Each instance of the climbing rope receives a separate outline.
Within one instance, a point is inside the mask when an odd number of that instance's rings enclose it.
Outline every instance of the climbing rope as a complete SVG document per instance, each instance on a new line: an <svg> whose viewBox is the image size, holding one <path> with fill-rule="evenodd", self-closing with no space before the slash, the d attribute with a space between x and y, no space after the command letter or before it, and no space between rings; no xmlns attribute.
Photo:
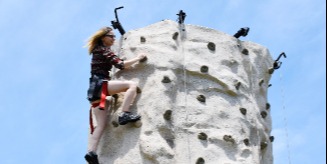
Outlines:
<svg viewBox="0 0 327 164"><path fill-rule="evenodd" d="M185 34L185 26L182 22L182 24L179 24L179 28L181 39L181 48L182 52L181 52L183 56L183 81L185 95L184 97L185 107L184 107L186 111L186 121L188 124L188 119L189 113L187 109L188 104L187 99L188 92L186 84L187 79L186 64L186 59L184 51L184 44ZM187 133L187 137L188 153L188 158L190 164L191 162L191 156L190 139L188 131Z"/></svg>
<svg viewBox="0 0 327 164"><path fill-rule="evenodd" d="M256 145L260 145L260 136L259 131L258 129L254 129L256 130L257 140L258 138L258 144ZM252 158L254 164L259 164L259 161L262 159L255 159L254 155L253 154L252 152ZM251 151L254 152L256 152L255 145L254 146L252 142L251 147ZM249 64L250 70L250 72L253 72L253 68L252 64ZM254 84L254 82L252 81L250 81L250 84ZM254 94L252 91L251 95L252 93L252 97L254 97L253 93ZM252 87L254 86L249 86ZM250 79L252 79L251 77Z"/></svg>
<svg viewBox="0 0 327 164"><path fill-rule="evenodd" d="M286 110L285 103L284 99L285 101L285 96L284 91L282 86L281 84L281 88L282 102L282 106L284 114L284 127L286 139L287 147L288 156L288 160L289 162L287 163L291 164L291 162L290 147L289 142L288 127L286 115ZM280 81L282 84L282 74L280 74Z"/></svg>

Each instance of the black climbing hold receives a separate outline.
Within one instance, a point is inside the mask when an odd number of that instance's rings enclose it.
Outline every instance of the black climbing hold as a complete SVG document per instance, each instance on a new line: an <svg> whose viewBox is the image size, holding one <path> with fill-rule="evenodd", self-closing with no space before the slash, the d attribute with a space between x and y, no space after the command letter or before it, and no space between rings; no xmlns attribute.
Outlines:
<svg viewBox="0 0 327 164"><path fill-rule="evenodd" d="M270 136L269 138L272 143L274 140L274 136Z"/></svg>
<svg viewBox="0 0 327 164"><path fill-rule="evenodd" d="M242 51L242 54L247 55L249 54L249 52L245 47Z"/></svg>
<svg viewBox="0 0 327 164"><path fill-rule="evenodd" d="M231 135L224 135L223 139L227 142L235 143L235 141L232 137Z"/></svg>
<svg viewBox="0 0 327 164"><path fill-rule="evenodd" d="M118 94L115 94L111 96L117 100L119 97L119 95Z"/></svg>
<svg viewBox="0 0 327 164"><path fill-rule="evenodd" d="M144 58L139 61L139 62L143 62L147 61L147 57L145 56Z"/></svg>
<svg viewBox="0 0 327 164"><path fill-rule="evenodd" d="M207 134L206 134L202 132L200 134L199 132L198 139L203 140L207 140L208 137Z"/></svg>
<svg viewBox="0 0 327 164"><path fill-rule="evenodd" d="M246 115L247 111L245 108L240 108L240 112L244 115Z"/></svg>
<svg viewBox="0 0 327 164"><path fill-rule="evenodd" d="M164 83L170 83L171 81L168 76L164 76L164 77L162 81Z"/></svg>
<svg viewBox="0 0 327 164"><path fill-rule="evenodd" d="M235 85L235 87L238 91L241 85L241 82L237 82Z"/></svg>
<svg viewBox="0 0 327 164"><path fill-rule="evenodd" d="M137 93L142 93L142 91L138 86L137 89Z"/></svg>
<svg viewBox="0 0 327 164"><path fill-rule="evenodd" d="M264 80L262 78L259 83L259 87L260 85L261 87L264 82Z"/></svg>
<svg viewBox="0 0 327 164"><path fill-rule="evenodd" d="M177 40L179 34L180 33L176 32L174 33L172 38L175 40Z"/></svg>
<svg viewBox="0 0 327 164"><path fill-rule="evenodd" d="M268 143L266 142L261 142L260 146L261 150L265 149L268 145Z"/></svg>
<svg viewBox="0 0 327 164"><path fill-rule="evenodd" d="M205 160L201 157L197 159L196 164L205 164Z"/></svg>
<svg viewBox="0 0 327 164"><path fill-rule="evenodd" d="M141 43L145 43L146 42L146 38L142 36L141 38L140 36L140 39Z"/></svg>
<svg viewBox="0 0 327 164"><path fill-rule="evenodd" d="M201 67L200 71L203 73L207 73L209 68L207 67L209 66L205 66L205 65Z"/></svg>
<svg viewBox="0 0 327 164"><path fill-rule="evenodd" d="M172 111L171 110L167 110L164 114L163 116L165 120L169 120L167 121L171 120Z"/></svg>
<svg viewBox="0 0 327 164"><path fill-rule="evenodd" d="M244 139L243 141L246 146L249 146L250 142L249 143L249 139Z"/></svg>
<svg viewBox="0 0 327 164"><path fill-rule="evenodd" d="M216 47L216 46L213 42L209 42L207 46L208 48L209 49L213 51L215 51Z"/></svg>
<svg viewBox="0 0 327 164"><path fill-rule="evenodd" d="M267 113L266 111L262 111L261 114L262 118L266 118L268 114Z"/></svg>
<svg viewBox="0 0 327 164"><path fill-rule="evenodd" d="M205 102L206 100L205 96L203 95L199 95L197 98L197 100L201 102Z"/></svg>
<svg viewBox="0 0 327 164"><path fill-rule="evenodd" d="M269 110L271 106L269 103L266 103L266 109Z"/></svg>

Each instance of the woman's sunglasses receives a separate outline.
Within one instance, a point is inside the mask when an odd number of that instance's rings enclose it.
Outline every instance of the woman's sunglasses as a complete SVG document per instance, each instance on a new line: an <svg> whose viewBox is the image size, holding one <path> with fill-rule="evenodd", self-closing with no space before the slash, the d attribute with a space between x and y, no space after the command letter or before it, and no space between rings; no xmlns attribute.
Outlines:
<svg viewBox="0 0 327 164"><path fill-rule="evenodd" d="M114 35L105 35L103 36L107 36L111 38L116 38L116 36Z"/></svg>

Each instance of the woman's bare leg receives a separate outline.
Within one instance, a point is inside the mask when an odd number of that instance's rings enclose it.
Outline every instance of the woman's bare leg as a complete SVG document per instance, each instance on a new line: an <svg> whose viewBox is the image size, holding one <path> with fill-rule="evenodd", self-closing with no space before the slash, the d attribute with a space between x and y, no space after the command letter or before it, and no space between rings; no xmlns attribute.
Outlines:
<svg viewBox="0 0 327 164"><path fill-rule="evenodd" d="M107 110L99 110L99 107L94 107L96 108L92 108L92 112L94 113L97 123L97 124L96 128L95 128L93 133L90 138L89 142L88 151L91 152L91 151L96 152L98 144L100 140L102 134L105 128L107 121Z"/></svg>
<svg viewBox="0 0 327 164"><path fill-rule="evenodd" d="M124 98L122 105L122 111L127 112L129 112L129 108L130 106L134 101L136 95L137 87L137 83L130 81L109 81L108 84L108 91L110 95L114 95L114 94L122 92L126 92Z"/></svg>

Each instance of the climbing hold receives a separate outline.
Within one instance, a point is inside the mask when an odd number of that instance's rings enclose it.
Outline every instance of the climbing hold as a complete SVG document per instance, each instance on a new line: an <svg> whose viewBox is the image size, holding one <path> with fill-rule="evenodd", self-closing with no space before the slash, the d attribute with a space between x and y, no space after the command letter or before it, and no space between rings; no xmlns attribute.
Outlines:
<svg viewBox="0 0 327 164"><path fill-rule="evenodd" d="M142 122L143 121L139 120L135 122L134 121L132 125L137 128L140 128L142 126Z"/></svg>
<svg viewBox="0 0 327 164"><path fill-rule="evenodd" d="M130 47L130 50L134 52L136 49L136 47Z"/></svg>
<svg viewBox="0 0 327 164"><path fill-rule="evenodd" d="M272 143L274 140L274 136L270 136L269 138Z"/></svg>
<svg viewBox="0 0 327 164"><path fill-rule="evenodd" d="M241 85L241 82L237 82L235 85L235 87L238 91Z"/></svg>
<svg viewBox="0 0 327 164"><path fill-rule="evenodd" d="M247 111L245 108L240 108L240 112L244 115L246 115Z"/></svg>
<svg viewBox="0 0 327 164"><path fill-rule="evenodd" d="M200 134L199 132L198 139L203 140L207 140L208 137L207 134L206 134L202 132Z"/></svg>
<svg viewBox="0 0 327 164"><path fill-rule="evenodd" d="M196 164L205 164L205 160L201 157L197 159Z"/></svg>
<svg viewBox="0 0 327 164"><path fill-rule="evenodd" d="M137 93L139 93L137 94L142 93L142 91L138 86L137 89Z"/></svg>
<svg viewBox="0 0 327 164"><path fill-rule="evenodd" d="M260 146L261 150L265 149L268 145L268 143L266 142L261 142Z"/></svg>
<svg viewBox="0 0 327 164"><path fill-rule="evenodd" d="M143 62L147 61L147 57L145 56L144 58L139 61L139 62Z"/></svg>
<svg viewBox="0 0 327 164"><path fill-rule="evenodd" d="M216 46L213 42L209 42L207 46L208 48L209 49L213 51L215 51L216 47Z"/></svg>
<svg viewBox="0 0 327 164"><path fill-rule="evenodd" d="M249 52L245 47L242 51L242 54L247 55L249 54Z"/></svg>
<svg viewBox="0 0 327 164"><path fill-rule="evenodd" d="M243 141L246 146L249 146L250 142L249 144L249 139L244 139Z"/></svg>
<svg viewBox="0 0 327 164"><path fill-rule="evenodd" d="M266 111L262 111L261 114L262 118L266 118L268 114L267 113Z"/></svg>
<svg viewBox="0 0 327 164"><path fill-rule="evenodd" d="M118 127L119 125L116 121L112 121L112 125L115 127Z"/></svg>
<svg viewBox="0 0 327 164"><path fill-rule="evenodd" d="M172 38L175 40L177 40L179 34L180 33L176 32L174 33Z"/></svg>
<svg viewBox="0 0 327 164"><path fill-rule="evenodd" d="M165 120L166 120L170 121L171 119L172 111L171 110L167 110L164 114L163 116Z"/></svg>
<svg viewBox="0 0 327 164"><path fill-rule="evenodd" d="M141 38L140 36L140 39L141 43L145 43L146 42L146 38L142 36Z"/></svg>
<svg viewBox="0 0 327 164"><path fill-rule="evenodd" d="M273 84L269 84L268 87L271 87L272 85Z"/></svg>
<svg viewBox="0 0 327 164"><path fill-rule="evenodd" d="M227 142L235 143L235 141L232 137L231 135L224 135L223 139Z"/></svg>
<svg viewBox="0 0 327 164"><path fill-rule="evenodd" d="M112 95L113 99L114 97L116 101L119 97L119 95L118 94L116 94Z"/></svg>
<svg viewBox="0 0 327 164"><path fill-rule="evenodd" d="M272 67L270 68L269 68L268 72L269 74L273 74L274 70L274 68Z"/></svg>
<svg viewBox="0 0 327 164"><path fill-rule="evenodd" d="M162 81L164 83L170 83L171 81L168 76L164 76L164 77Z"/></svg>
<svg viewBox="0 0 327 164"><path fill-rule="evenodd" d="M269 138L272 143L274 140L274 136L270 136Z"/></svg>
<svg viewBox="0 0 327 164"><path fill-rule="evenodd" d="M271 106L269 103L266 103L266 109L269 110Z"/></svg>
<svg viewBox="0 0 327 164"><path fill-rule="evenodd" d="M263 82L264 84L264 79L260 79L259 86L262 86Z"/></svg>
<svg viewBox="0 0 327 164"><path fill-rule="evenodd" d="M197 98L197 100L201 102L205 102L206 100L205 96L203 95L199 95Z"/></svg>
<svg viewBox="0 0 327 164"><path fill-rule="evenodd" d="M209 68L207 67L209 66L205 66L205 65L201 67L200 71L203 73L207 73Z"/></svg>

